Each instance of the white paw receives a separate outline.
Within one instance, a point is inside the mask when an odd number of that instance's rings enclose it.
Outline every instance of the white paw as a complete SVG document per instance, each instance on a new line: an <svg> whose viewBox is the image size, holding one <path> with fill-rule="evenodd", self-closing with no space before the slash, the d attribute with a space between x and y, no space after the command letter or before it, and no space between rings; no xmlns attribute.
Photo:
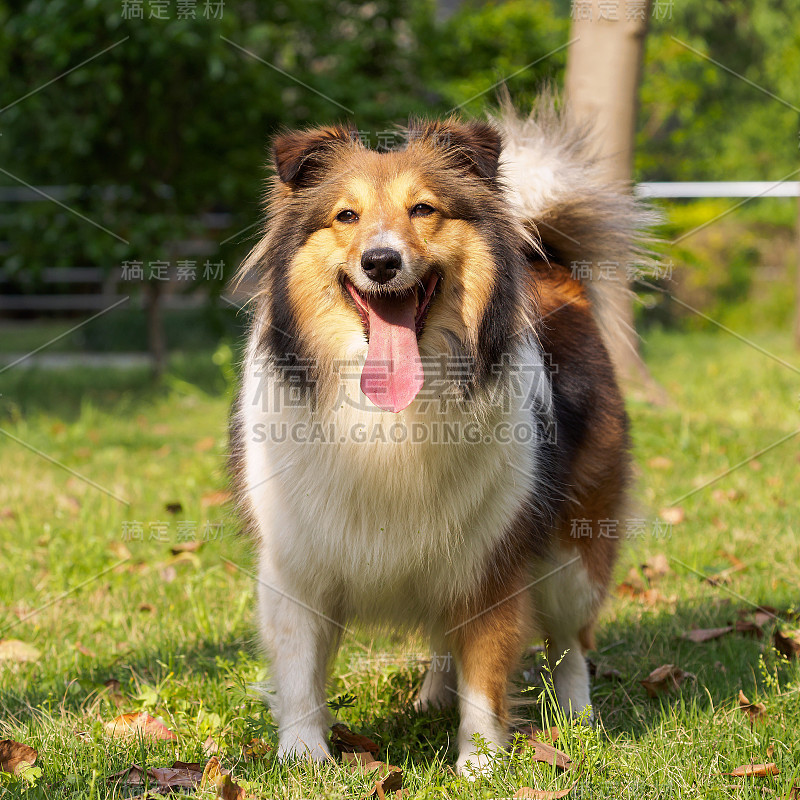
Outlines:
<svg viewBox="0 0 800 800"><path fill-rule="evenodd" d="M487 752L486 751L478 752L474 747L460 753L456 763L456 771L458 775L471 781L475 781L482 776L490 775L497 765L502 751L497 749Z"/></svg>
<svg viewBox="0 0 800 800"><path fill-rule="evenodd" d="M326 739L326 733L322 730L309 730L302 731L279 733L278 757L280 761L291 761L306 758L319 762L329 759L331 755Z"/></svg>

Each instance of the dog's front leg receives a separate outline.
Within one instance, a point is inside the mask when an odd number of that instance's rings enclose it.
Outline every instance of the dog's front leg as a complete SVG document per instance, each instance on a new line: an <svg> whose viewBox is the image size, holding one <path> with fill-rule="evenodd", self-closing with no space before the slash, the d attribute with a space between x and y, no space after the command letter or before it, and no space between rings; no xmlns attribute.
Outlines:
<svg viewBox="0 0 800 800"><path fill-rule="evenodd" d="M524 603L523 596L512 589L493 593L481 606L472 606L449 633L457 654L460 718L457 768L458 774L474 775L478 772L490 768L493 758L508 740L508 686L509 678L519 659L523 635ZM478 733L483 743L474 741Z"/></svg>
<svg viewBox="0 0 800 800"><path fill-rule="evenodd" d="M283 587L278 576L263 563L259 573L258 598L262 638L271 662L272 683L275 693L271 701L272 711L278 725L279 743L278 757L282 759L306 756L321 761L331 755L327 743L330 718L326 703L326 679L328 662L339 629L335 621L316 608L312 600L296 597Z"/></svg>

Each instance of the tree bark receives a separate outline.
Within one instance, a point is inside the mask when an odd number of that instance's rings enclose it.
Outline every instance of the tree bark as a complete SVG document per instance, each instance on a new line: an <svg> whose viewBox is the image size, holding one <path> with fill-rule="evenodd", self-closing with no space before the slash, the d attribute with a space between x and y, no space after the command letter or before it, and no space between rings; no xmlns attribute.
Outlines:
<svg viewBox="0 0 800 800"><path fill-rule="evenodd" d="M166 368L166 340L161 302L163 293L161 281L155 280L148 283L145 294L147 307L147 323L148 343L154 376L159 380L163 375Z"/></svg>
<svg viewBox="0 0 800 800"><path fill-rule="evenodd" d="M640 4L625 2L608 3L603 0L592 0L583 4L575 3L565 82L566 99L576 119L590 121L596 130L600 165L610 181L632 182L638 94L646 35L652 8L652 0L645 0ZM651 401L663 401L663 391L652 378L639 353L638 339L633 326L633 300L621 296L615 312L628 333L611 355L619 375L624 382L642 389ZM626 281L624 265L620 265L617 280ZM640 11L634 18L627 18L632 7Z"/></svg>

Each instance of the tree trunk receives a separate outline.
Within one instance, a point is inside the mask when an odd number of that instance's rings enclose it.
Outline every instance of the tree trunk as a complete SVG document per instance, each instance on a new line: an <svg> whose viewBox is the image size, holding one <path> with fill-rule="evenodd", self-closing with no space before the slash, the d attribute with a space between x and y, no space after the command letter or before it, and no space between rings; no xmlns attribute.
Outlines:
<svg viewBox="0 0 800 800"><path fill-rule="evenodd" d="M164 329L162 307L162 282L158 280L148 282L145 296L147 305L147 323L148 343L154 376L159 379L163 376L166 366L166 339Z"/></svg>
<svg viewBox="0 0 800 800"><path fill-rule="evenodd" d="M566 99L576 119L592 121L596 132L600 163L610 181L630 182L632 178L638 92L646 34L653 0L646 0L640 5L633 3L609 3L602 0L593 0L582 4L575 3L565 82ZM630 332L611 355L622 381L644 390L650 401L663 401L663 392L650 375L639 353L638 340L633 325L633 300L621 297L616 312L625 329ZM618 280L626 281L623 264L617 274ZM632 20L628 18L630 9L638 9L638 14Z"/></svg>

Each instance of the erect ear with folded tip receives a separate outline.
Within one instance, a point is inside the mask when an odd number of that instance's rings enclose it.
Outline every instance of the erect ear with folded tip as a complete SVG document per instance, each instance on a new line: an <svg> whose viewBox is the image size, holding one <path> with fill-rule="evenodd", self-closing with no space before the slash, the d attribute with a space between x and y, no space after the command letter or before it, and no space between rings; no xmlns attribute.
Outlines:
<svg viewBox="0 0 800 800"><path fill-rule="evenodd" d="M358 136L355 130L339 125L302 131L291 131L278 135L273 142L273 157L275 169L280 180L294 189L305 188L321 180L327 167L335 153L343 147L351 147L358 143Z"/></svg>
<svg viewBox="0 0 800 800"><path fill-rule="evenodd" d="M494 126L486 122L475 120L464 123L450 119L441 121L412 120L409 126L409 142L421 141L435 148L442 148L452 160L455 165L481 178L493 180L497 175L499 159L502 148L502 137Z"/></svg>

